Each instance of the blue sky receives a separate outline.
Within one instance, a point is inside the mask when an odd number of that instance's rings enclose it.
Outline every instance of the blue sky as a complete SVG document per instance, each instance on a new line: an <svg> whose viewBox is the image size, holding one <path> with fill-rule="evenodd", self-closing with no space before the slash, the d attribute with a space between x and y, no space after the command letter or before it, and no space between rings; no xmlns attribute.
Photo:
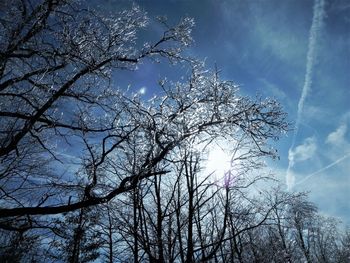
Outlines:
<svg viewBox="0 0 350 263"><path fill-rule="evenodd" d="M196 43L187 51L192 55L204 59L207 66L213 68L215 63L220 70L223 78L232 80L241 86L242 93L254 96L258 94L264 97L273 97L280 101L289 116L289 121L298 126L296 130L290 132L274 145L280 153L280 161L269 163L278 178L287 183L286 176L289 165L288 182L290 190L310 191L310 199L319 206L322 213L340 218L350 226L350 86L350 2L346 0L252 0L145 0L135 2L148 12L150 18L160 15L166 15L170 22L174 23L184 16L194 17L196 24L193 34ZM156 78L172 75L173 68L160 67L147 62L137 73L133 86L138 89L144 87L149 95L155 92ZM112 10L130 6L133 2L126 0L106 1L103 7ZM157 34L158 28L152 25L153 35ZM128 73L122 72L124 79L128 77ZM301 102L304 89L304 96Z"/></svg>

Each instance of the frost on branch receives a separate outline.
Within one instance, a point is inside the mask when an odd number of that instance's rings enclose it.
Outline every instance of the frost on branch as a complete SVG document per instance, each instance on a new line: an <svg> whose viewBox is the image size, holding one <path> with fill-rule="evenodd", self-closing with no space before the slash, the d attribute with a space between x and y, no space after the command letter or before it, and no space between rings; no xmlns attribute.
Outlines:
<svg viewBox="0 0 350 263"><path fill-rule="evenodd" d="M115 70L133 69L147 57L164 57L174 61L188 61L181 53L192 41L190 34L194 24L192 19L186 18L173 28L163 21L166 30L160 38L145 45L137 45L138 30L147 24L146 14L137 7L119 13L113 18L100 17L90 10L80 9L74 4L47 0L38 2L34 6L26 5L27 1L15 1L1 23L3 33L0 67L0 148L1 168L0 218L19 218L3 226L10 228L26 228L40 225L40 215L60 214L106 203L121 195L134 189L139 183L152 177L171 173L171 157L189 147L193 141L209 141L224 138L233 141L240 141L251 158L246 158L247 162L257 166L261 156L274 156L268 144L269 139L276 139L287 127L285 116L277 102L269 100L252 99L240 96L237 87L232 82L220 80L218 74L206 71L198 64L192 64L192 72L185 81L176 83L162 82L160 95L149 101L144 101L123 91L110 86L110 77Z"/></svg>
<svg viewBox="0 0 350 263"><path fill-rule="evenodd" d="M0 173L1 177L0 202L2 208L25 209L19 214L32 214L38 208L46 207L46 213L55 213L78 208L72 206L73 203L85 206L104 202L133 186L133 176L125 167L128 156L124 156L124 151L134 149L130 145L134 144L143 132L137 116L143 115L140 108L135 108L135 102L110 84L111 73L121 69L134 70L144 59L151 58L164 57L174 61L183 61L187 58L181 54L191 41L192 19L183 19L178 25L166 27L160 38L142 43L138 38L139 30L147 27L149 18L139 7L135 6L128 10L118 12L112 16L100 15L74 1L43 0L39 1L20 0L10 1L6 0L1 4L0 37ZM51 208L62 205L66 207L59 211ZM114 165L115 160L109 160L110 155L121 162ZM2 216L11 216L3 211ZM99 195L100 199L92 198ZM114 175L112 169L117 171Z"/></svg>

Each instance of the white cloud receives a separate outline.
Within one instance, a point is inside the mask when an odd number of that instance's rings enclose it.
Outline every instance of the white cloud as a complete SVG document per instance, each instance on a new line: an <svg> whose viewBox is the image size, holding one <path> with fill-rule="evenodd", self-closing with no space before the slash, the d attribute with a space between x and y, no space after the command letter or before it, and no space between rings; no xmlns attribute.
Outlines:
<svg viewBox="0 0 350 263"><path fill-rule="evenodd" d="M147 89L145 86L141 87L139 90L139 94L144 95L146 93Z"/></svg>
<svg viewBox="0 0 350 263"><path fill-rule="evenodd" d="M346 124L342 124L333 132L332 132L327 136L326 143L338 146L339 145L344 145L345 141L346 143L345 136L345 135L347 131L347 126Z"/></svg>
<svg viewBox="0 0 350 263"><path fill-rule="evenodd" d="M294 173L290 170L288 170L286 176L286 181L287 189L290 190L294 187L296 179L296 177Z"/></svg>
<svg viewBox="0 0 350 263"><path fill-rule="evenodd" d="M310 178L327 170L338 164L346 159L350 156L350 152L349 154L343 156L332 163L331 163L315 172L312 173L306 176L300 181L297 183L300 184L304 182Z"/></svg>
<svg viewBox="0 0 350 263"><path fill-rule="evenodd" d="M316 138L314 137L309 137L304 140L303 144L299 145L293 149L290 149L289 152L288 157L290 164L291 168L297 162L304 161L309 159L313 157L316 151L317 147Z"/></svg>
<svg viewBox="0 0 350 263"><path fill-rule="evenodd" d="M301 114L303 110L306 98L310 91L312 85L313 67L314 69L315 60L317 55L316 48L320 32L322 28L323 22L325 15L324 7L325 3L324 0L316 0L314 6L314 11L311 28L310 28L308 49L306 65L306 69L304 85L303 87L301 96L298 105L298 114L296 124L297 128L301 120Z"/></svg>
<svg viewBox="0 0 350 263"><path fill-rule="evenodd" d="M291 147L289 149L289 157L288 155L289 162L287 170L286 177L288 188L293 187L288 182L290 176L291 168L294 166L295 162L302 161L309 159L313 156L316 150L316 142L314 137L310 137L305 140L303 145L298 146L293 150L295 142L299 128L306 98L310 91L312 84L313 70L315 62L317 55L317 44L320 33L322 29L323 24L323 20L325 17L324 4L325 6L325 0L315 0L314 5L312 22L309 34L308 53L307 51L306 68L305 77L301 95L298 104L297 111L297 115L294 134Z"/></svg>

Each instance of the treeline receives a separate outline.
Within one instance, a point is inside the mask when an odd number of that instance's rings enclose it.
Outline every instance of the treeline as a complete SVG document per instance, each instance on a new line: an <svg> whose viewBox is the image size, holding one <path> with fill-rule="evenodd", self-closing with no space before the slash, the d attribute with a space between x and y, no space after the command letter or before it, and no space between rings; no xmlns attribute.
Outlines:
<svg viewBox="0 0 350 263"><path fill-rule="evenodd" d="M246 180L237 180L229 186L213 184L208 177L200 179L196 176L195 165L192 161L184 160L178 164L178 177L155 177L141 183L133 191L106 205L83 209L63 216L43 228L19 232L1 231L0 262L248 262L349 262L350 252L350 231L346 231L336 219L322 216L308 199L306 194L285 192L279 188L273 188L268 191L252 193L247 186L251 183Z"/></svg>

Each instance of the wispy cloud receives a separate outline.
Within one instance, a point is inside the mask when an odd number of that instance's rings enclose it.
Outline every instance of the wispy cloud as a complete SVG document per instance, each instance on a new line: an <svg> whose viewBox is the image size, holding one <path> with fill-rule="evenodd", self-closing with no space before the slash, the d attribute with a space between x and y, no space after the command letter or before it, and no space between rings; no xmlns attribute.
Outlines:
<svg viewBox="0 0 350 263"><path fill-rule="evenodd" d="M327 136L326 143L337 146L342 145L346 142L345 137L345 136L347 129L347 125L344 123L343 123L333 132L332 132Z"/></svg>
<svg viewBox="0 0 350 263"><path fill-rule="evenodd" d="M305 181L318 174L319 174L343 161L349 157L350 157L350 153L346 154L340 158L324 167L315 172L308 175L301 180L299 182L295 183L295 185L304 183Z"/></svg>
<svg viewBox="0 0 350 263"><path fill-rule="evenodd" d="M324 6L325 4L324 0L315 0L313 11L313 17L312 24L310 29L309 38L308 50L306 64L306 70L304 83L301 96L299 100L298 107L297 115L296 128L298 128L300 123L302 113L304 108L305 100L307 96L310 91L312 84L312 80L313 70L315 62L316 56L316 50L318 38L323 24L323 20L325 16Z"/></svg>
<svg viewBox="0 0 350 263"><path fill-rule="evenodd" d="M294 149L290 149L288 155L288 159L291 166L294 166L295 163L298 162L307 160L313 157L315 153L317 148L316 139L315 137L309 137L304 140L303 144L299 145Z"/></svg>
<svg viewBox="0 0 350 263"><path fill-rule="evenodd" d="M315 0L313 10L313 15L312 24L310 29L309 36L308 50L306 62L306 70L304 83L301 96L298 103L297 116L296 122L295 129L291 146L288 153L293 152L294 147L296 138L300 124L302 114L304 107L305 101L307 96L310 91L312 84L312 80L313 70L315 62L316 56L316 50L318 38L323 24L323 20L325 16L324 6L326 2L323 0ZM291 170L294 165L294 160L289 160L286 176L286 181L289 190L293 187L296 178L290 178L294 176L291 172Z"/></svg>
<svg viewBox="0 0 350 263"><path fill-rule="evenodd" d="M344 161L346 159L350 157L349 147L349 143L346 139L347 125L346 123L342 123L336 130L328 134L325 143L331 145L330 151L328 151L328 155L338 155L337 157L333 158L332 162L316 171L303 177L299 182L295 182L295 176L293 181L292 181L291 185L298 185L303 183L312 177L321 173ZM300 160L306 160L312 157L311 154L314 148L312 141L309 137L303 144L296 147L295 150L290 150L289 157L289 162L293 167L294 163ZM337 149L337 148L342 149L347 149L340 158L339 156L339 151L333 151ZM294 176L292 173L291 176ZM291 180L291 178L288 179Z"/></svg>

